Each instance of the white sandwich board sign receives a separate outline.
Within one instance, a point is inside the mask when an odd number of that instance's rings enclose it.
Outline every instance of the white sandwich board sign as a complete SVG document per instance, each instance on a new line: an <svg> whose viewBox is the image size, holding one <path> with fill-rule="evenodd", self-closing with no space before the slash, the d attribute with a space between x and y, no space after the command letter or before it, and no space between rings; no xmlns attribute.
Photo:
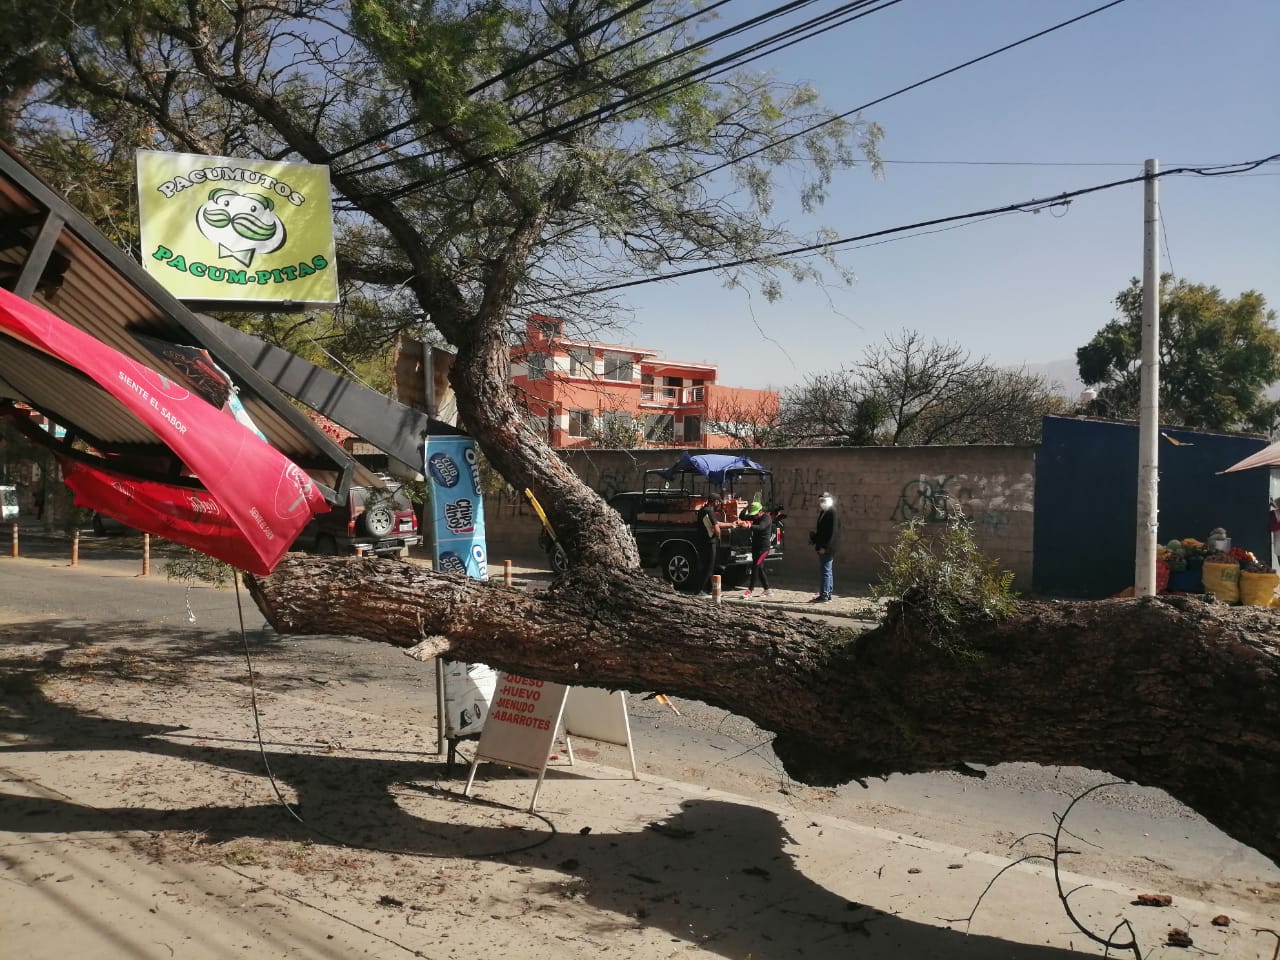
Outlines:
<svg viewBox="0 0 1280 960"><path fill-rule="evenodd" d="M494 694L487 714L463 794L470 796L478 766L484 760L538 774L529 809L531 813L535 808L555 738L563 725L570 761L573 761L571 735L626 746L631 757L632 775L638 779L630 737L624 694L589 688L571 688L564 685L499 673Z"/></svg>

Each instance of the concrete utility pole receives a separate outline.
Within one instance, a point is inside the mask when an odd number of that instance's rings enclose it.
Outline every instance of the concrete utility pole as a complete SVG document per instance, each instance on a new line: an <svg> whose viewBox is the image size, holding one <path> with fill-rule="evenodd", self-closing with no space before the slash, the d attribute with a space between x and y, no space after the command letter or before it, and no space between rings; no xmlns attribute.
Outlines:
<svg viewBox="0 0 1280 960"><path fill-rule="evenodd" d="M1135 596L1153 596L1156 592L1156 550L1158 530L1159 348L1160 252L1159 244L1158 160L1148 159L1145 164L1144 203L1144 258L1142 300L1142 335L1140 383L1139 452L1136 536Z"/></svg>

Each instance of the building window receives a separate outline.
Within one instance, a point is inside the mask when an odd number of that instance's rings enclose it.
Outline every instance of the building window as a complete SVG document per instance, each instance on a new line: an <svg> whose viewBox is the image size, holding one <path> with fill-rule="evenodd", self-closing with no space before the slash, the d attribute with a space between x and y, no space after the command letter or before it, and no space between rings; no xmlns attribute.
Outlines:
<svg viewBox="0 0 1280 960"><path fill-rule="evenodd" d="M540 353L529 353L526 358L527 372L527 378L530 380L540 380L546 378L547 370L547 355Z"/></svg>
<svg viewBox="0 0 1280 960"><path fill-rule="evenodd" d="M542 338L550 340L560 335L562 321L550 318L541 317L532 320L532 326Z"/></svg>
<svg viewBox="0 0 1280 960"><path fill-rule="evenodd" d="M699 442L701 439L701 417L696 415L688 415L683 418L684 442Z"/></svg>
<svg viewBox="0 0 1280 960"><path fill-rule="evenodd" d="M594 416L592 411L586 410L568 410L568 435L577 438L583 438L591 436L594 428Z"/></svg>
<svg viewBox="0 0 1280 960"><path fill-rule="evenodd" d="M606 354L604 360L603 380L617 382L631 382L633 378L634 363L630 355L614 354Z"/></svg>
<svg viewBox="0 0 1280 960"><path fill-rule="evenodd" d="M645 416L645 439L650 442L659 443L671 443L674 438L674 416L670 414L650 414Z"/></svg>
<svg viewBox="0 0 1280 960"><path fill-rule="evenodd" d="M594 376L594 357L592 352L588 350L571 350L569 354L569 376L587 378Z"/></svg>

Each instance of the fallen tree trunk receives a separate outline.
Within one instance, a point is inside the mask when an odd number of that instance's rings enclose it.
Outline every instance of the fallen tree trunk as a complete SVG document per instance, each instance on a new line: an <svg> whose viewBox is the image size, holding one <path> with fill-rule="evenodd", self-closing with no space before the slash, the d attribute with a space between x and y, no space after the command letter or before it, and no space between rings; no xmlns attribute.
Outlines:
<svg viewBox="0 0 1280 960"><path fill-rule="evenodd" d="M1167 791L1232 836L1280 863L1280 611L1231 608L1186 598L1020 604L1013 619L971 627L945 651L904 605L893 605L883 626L861 633L819 621L680 595L645 575L611 576L580 569L545 592L527 592L431 572L422 566L386 561L290 557L269 578L249 579L250 590L267 620L281 633L345 634L563 683L682 695L727 709L776 734L773 747L789 774L805 784L830 785L893 773L946 769L962 764L1019 761L1088 767Z"/></svg>

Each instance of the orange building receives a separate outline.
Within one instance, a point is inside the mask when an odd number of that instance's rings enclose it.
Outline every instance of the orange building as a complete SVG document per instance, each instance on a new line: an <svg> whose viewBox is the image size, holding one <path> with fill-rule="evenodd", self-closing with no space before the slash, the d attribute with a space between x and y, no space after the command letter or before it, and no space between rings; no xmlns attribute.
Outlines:
<svg viewBox="0 0 1280 960"><path fill-rule="evenodd" d="M557 448L585 446L722 448L735 445L731 435L720 428L740 417L758 420L777 413L779 396L775 391L728 387L718 384L716 365L663 359L654 350L564 337L563 320L535 314L527 320L525 341L511 348L511 381L528 411L531 424Z"/></svg>

